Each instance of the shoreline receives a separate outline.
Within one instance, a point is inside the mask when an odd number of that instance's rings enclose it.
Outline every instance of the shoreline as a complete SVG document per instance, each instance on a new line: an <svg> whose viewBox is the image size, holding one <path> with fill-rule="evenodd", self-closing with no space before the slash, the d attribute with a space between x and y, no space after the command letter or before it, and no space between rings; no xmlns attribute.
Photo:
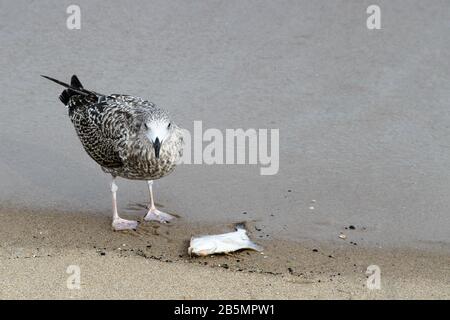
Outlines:
<svg viewBox="0 0 450 320"><path fill-rule="evenodd" d="M299 242L260 238L251 221L246 223L250 238L265 248L263 254L253 251L243 251L230 254L205 257L189 257L187 252L190 236L231 231L233 225L211 226L189 223L181 219L170 226L153 223L141 223L136 232L113 232L110 226L110 217L77 213L64 214L48 211L35 212L24 209L9 209L1 208L0 213L3 222L0 227L0 258L2 269L1 281L6 284L0 292L0 298L138 298L187 299L225 298L230 299L300 299L317 298L322 299L339 298L344 299L411 298L450 298L450 255L447 250L434 250L370 248L345 244L337 246L309 241ZM65 272L68 265L82 265L82 290L68 290L65 282L69 275ZM378 265L381 270L381 290L369 290L366 285L367 277L366 270L369 265Z"/></svg>

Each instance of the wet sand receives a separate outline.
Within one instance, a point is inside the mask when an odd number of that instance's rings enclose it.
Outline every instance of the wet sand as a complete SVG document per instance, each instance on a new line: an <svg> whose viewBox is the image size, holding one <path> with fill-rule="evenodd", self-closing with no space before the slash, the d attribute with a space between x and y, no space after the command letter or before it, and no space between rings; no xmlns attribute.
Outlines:
<svg viewBox="0 0 450 320"><path fill-rule="evenodd" d="M111 230L109 218L75 213L62 214L49 212L16 211L1 209L0 216L2 223L0 227L0 279L2 283L0 298L51 298L61 299L70 298L205 299L215 298L220 299L329 299L333 298L344 299L437 299L450 299L450 256L448 251L433 251L363 248L353 245L346 239L338 246L325 243L297 242L260 238L254 223L248 221L247 226L251 238L265 247L263 254L252 251L243 251L227 255L218 255L207 257L189 257L187 253L188 242L192 235L221 232L231 230L232 225L222 227L191 224L181 220L171 225L161 225L154 223L141 223L137 231L115 232ZM366 273L367 266L377 264L381 270L381 290L369 290L366 285ZM81 290L68 290L66 283L68 276L66 270L69 265L78 265L81 271Z"/></svg>

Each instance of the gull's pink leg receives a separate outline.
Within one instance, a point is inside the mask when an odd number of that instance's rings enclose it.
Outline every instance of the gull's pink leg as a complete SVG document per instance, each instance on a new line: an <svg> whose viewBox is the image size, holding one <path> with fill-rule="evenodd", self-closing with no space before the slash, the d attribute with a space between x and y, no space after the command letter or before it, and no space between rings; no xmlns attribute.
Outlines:
<svg viewBox="0 0 450 320"><path fill-rule="evenodd" d="M147 181L149 190L150 200L149 210L145 217L144 218L145 221L157 221L161 223L167 223L174 219L175 217L171 215L156 209L153 198L153 192L152 190L153 182L154 181L151 180Z"/></svg>
<svg viewBox="0 0 450 320"><path fill-rule="evenodd" d="M115 178L113 178L111 185L112 198L113 210L113 220L112 225L113 229L117 231L122 230L136 230L138 225L137 221L123 219L119 217L117 209L117 197L116 195L118 188L115 182Z"/></svg>

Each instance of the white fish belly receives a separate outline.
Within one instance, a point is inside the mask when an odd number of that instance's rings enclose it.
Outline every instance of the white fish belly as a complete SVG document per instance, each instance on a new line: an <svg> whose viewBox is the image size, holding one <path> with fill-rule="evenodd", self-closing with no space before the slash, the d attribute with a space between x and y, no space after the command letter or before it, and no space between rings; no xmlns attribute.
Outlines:
<svg viewBox="0 0 450 320"><path fill-rule="evenodd" d="M237 231L223 234L215 235L208 235L204 236L192 237L188 251L190 255L204 256L214 254L227 253L237 251L237 250L248 249L259 251L262 251L262 247L256 244L250 240L246 233L246 230L242 229L238 229Z"/></svg>

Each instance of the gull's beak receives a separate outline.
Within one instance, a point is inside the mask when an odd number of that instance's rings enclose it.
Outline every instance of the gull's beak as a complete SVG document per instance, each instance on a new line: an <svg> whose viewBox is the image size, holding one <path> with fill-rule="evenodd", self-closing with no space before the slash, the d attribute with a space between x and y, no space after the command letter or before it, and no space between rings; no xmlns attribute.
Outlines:
<svg viewBox="0 0 450 320"><path fill-rule="evenodd" d="M155 155L158 160L159 157L161 144L159 138L157 137L153 143L153 146L155 151Z"/></svg>

